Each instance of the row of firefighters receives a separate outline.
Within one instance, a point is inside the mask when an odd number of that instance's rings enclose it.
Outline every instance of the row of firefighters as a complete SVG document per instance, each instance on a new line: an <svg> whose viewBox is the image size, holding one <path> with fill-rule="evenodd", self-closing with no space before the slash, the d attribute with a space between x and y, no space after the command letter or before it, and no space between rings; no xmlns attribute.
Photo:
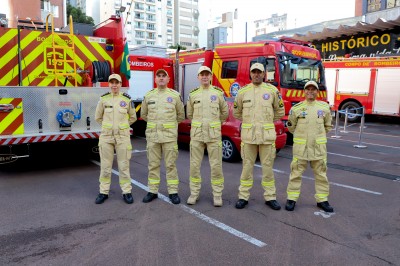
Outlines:
<svg viewBox="0 0 400 266"><path fill-rule="evenodd" d="M276 154L275 145L276 134L273 122L282 118L285 113L283 101L278 89L270 84L264 83L265 70L262 64L256 63L249 69L252 82L240 89L235 99L233 113L234 117L242 121L241 136L241 155L243 162L238 198L235 207L242 210L248 203L253 182L253 168L258 153L262 166L262 184L265 202L271 209L278 210L282 208L277 201L273 165ZM331 129L332 118L328 103L315 100L319 91L316 81L309 81L305 86L305 100L293 106L289 112L288 129L294 135L293 156L287 194L286 210L293 211L300 195L301 178L309 162L315 174L315 197L318 207L327 212L334 212L328 201L329 185L326 173L327 169L326 133ZM187 118L191 120L190 143L190 195L186 203L193 206L199 199L202 180L200 169L206 147L211 170L211 180L214 206L218 207L223 205L222 194L224 186L224 175L222 169L222 157L221 124L228 118L228 107L222 90L211 85L212 71L207 66L201 66L198 71L199 86L191 91L187 103ZM142 201L147 203L157 198L160 181L160 166L163 154L166 171L166 179L169 197L173 204L179 204L181 200L178 194L179 179L176 164L178 153L177 137L178 131L178 123L184 120L185 114L182 99L179 93L167 87L169 76L165 70L160 69L156 71L155 82L158 86L146 93L141 108L141 118L147 122L146 132L148 167L148 192ZM102 127L99 143L101 164L100 181L100 192L96 200L96 204L102 204L108 197L110 188L112 167L115 149L117 157L119 172L119 181L125 202L129 204L133 202L129 163L132 153L132 147L129 133L130 125L137 120L134 105L128 94L121 93L121 78L117 73L109 76L110 92L102 95L96 109L95 119Z"/></svg>

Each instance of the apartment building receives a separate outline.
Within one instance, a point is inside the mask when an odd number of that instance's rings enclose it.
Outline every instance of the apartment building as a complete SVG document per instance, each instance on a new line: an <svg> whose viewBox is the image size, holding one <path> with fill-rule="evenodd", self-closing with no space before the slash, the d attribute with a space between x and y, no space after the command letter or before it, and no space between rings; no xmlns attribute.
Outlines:
<svg viewBox="0 0 400 266"><path fill-rule="evenodd" d="M37 22L45 22L48 14L52 12L54 19L54 28L63 28L66 24L66 0L37 0L23 1L7 0L2 3L2 7L0 13L0 18L2 18L2 26L13 27L17 27L18 19L31 20Z"/></svg>
<svg viewBox="0 0 400 266"><path fill-rule="evenodd" d="M179 43L180 45L184 46L188 49L194 49L199 47L199 32L200 32L198 19L200 14L199 9L198 0L175 0L175 36L175 43Z"/></svg>

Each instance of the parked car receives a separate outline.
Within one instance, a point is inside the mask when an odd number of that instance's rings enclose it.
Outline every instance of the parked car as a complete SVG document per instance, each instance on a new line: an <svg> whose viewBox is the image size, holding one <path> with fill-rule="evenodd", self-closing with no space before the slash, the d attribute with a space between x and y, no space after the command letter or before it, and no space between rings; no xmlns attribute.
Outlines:
<svg viewBox="0 0 400 266"><path fill-rule="evenodd" d="M222 125L222 145L223 149L222 156L223 161L230 162L237 161L241 159L240 154L240 147L241 141L240 137L241 125L241 121L234 118L233 113L233 98L228 98L227 101L229 109L229 115L226 121ZM191 123L189 119L186 119L180 123L178 127L178 142L183 143L190 143L190 135ZM274 122L277 138L275 143L277 152L285 146L287 136L284 130L284 125L281 120Z"/></svg>

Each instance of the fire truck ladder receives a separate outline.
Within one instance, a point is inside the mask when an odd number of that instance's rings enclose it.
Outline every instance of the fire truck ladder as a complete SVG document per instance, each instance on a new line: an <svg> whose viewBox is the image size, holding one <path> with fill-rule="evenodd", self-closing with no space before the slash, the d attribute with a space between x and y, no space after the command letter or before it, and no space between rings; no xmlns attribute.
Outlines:
<svg viewBox="0 0 400 266"><path fill-rule="evenodd" d="M52 61L54 69L55 82L55 86L58 87L59 79L65 77L65 81L64 86L65 86L69 77L74 78L74 85L77 86L78 85L77 80L78 75L75 57L75 40L73 28L73 23L72 16L69 17L69 33L58 33L54 32L54 18L52 14L49 14L46 19L46 32L48 32L48 20L51 15L51 27L53 60ZM67 64L71 66L72 64L72 69L68 71L65 71ZM59 36L67 36L68 38L66 41ZM58 58L58 56L62 50L62 56ZM61 69L56 67L58 66L65 66ZM69 54L71 59L66 59Z"/></svg>

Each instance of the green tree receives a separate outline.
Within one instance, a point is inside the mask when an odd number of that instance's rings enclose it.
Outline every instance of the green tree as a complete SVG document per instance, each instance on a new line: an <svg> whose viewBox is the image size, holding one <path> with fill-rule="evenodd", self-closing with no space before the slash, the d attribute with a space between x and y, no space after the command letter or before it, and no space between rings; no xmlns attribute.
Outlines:
<svg viewBox="0 0 400 266"><path fill-rule="evenodd" d="M186 50L188 49L184 46L177 44L176 45L172 45L167 48L174 49L178 49L179 46L180 50Z"/></svg>
<svg viewBox="0 0 400 266"><path fill-rule="evenodd" d="M94 25L94 21L92 17L88 16L87 17L85 13L83 13L81 9L77 8L74 7L69 4L67 4L67 17L69 18L70 14L71 15L74 22L80 23L84 23L92 25Z"/></svg>

